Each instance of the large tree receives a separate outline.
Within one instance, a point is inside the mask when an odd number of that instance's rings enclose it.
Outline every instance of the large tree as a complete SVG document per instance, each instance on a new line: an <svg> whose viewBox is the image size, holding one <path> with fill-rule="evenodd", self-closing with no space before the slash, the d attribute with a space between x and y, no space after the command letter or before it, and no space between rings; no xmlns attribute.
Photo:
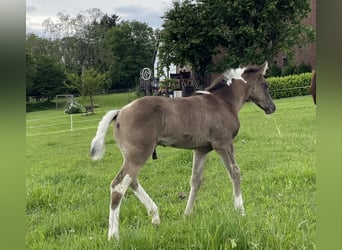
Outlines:
<svg viewBox="0 0 342 250"><path fill-rule="evenodd" d="M134 87L138 80L140 71L145 67L153 67L152 59L156 44L155 32L147 24L136 21L124 21L110 30L106 35L106 39L111 49L111 53L115 59L115 64L112 68L112 82L114 88L127 87Z"/></svg>
<svg viewBox="0 0 342 250"><path fill-rule="evenodd" d="M108 53L109 48L108 47L104 40L105 33L113 27L116 26L116 23L120 18L114 14L110 16L103 13L98 7L79 12L79 13L74 17L62 12L57 13L58 20L53 22L51 18L46 19L43 23L45 30L56 44L57 44L61 52L61 60L65 65L67 70L72 70L84 71L85 68L92 67L105 71L113 64L113 59L110 53Z"/></svg>
<svg viewBox="0 0 342 250"><path fill-rule="evenodd" d="M173 4L173 8L166 12L164 16L163 30L161 34L161 60L166 64L171 62L178 64L190 64L198 79L203 83L205 73L229 67L235 67L242 63L260 63L266 60L271 60L277 53L285 51L290 54L297 46L302 46L309 42L313 41L314 33L310 27L304 25L302 21L310 11L310 1L284 0L206 0L194 1L186 0L180 2L176 0ZM214 56L222 52L222 54L214 60Z"/></svg>
<svg viewBox="0 0 342 250"><path fill-rule="evenodd" d="M208 71L211 64L211 59L213 55L217 54L217 48L222 38L220 27L215 27L215 21L208 17L209 12L204 9L203 6L188 0L181 2L173 2L174 5L172 9L166 12L164 19L163 29L161 33L160 53L161 57L161 67L167 67L171 62L175 64L182 65L190 64L197 80L200 82L204 82L204 74Z"/></svg>
<svg viewBox="0 0 342 250"><path fill-rule="evenodd" d="M26 96L28 101L28 96L32 96L36 94L33 93L34 89L34 80L36 73L36 64L31 52L30 54L27 48L26 51Z"/></svg>
<svg viewBox="0 0 342 250"><path fill-rule="evenodd" d="M64 83L66 76L62 67L56 63L56 62L52 57L44 56L37 59L35 63L35 73L32 77L32 86L30 86L30 94L36 96L44 96L48 98L48 100L52 99L55 95L64 92L65 88Z"/></svg>

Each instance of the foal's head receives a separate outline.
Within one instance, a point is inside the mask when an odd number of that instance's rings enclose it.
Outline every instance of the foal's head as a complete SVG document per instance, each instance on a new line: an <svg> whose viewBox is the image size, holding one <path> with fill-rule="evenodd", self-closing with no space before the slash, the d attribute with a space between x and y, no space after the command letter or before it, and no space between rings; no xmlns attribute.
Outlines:
<svg viewBox="0 0 342 250"><path fill-rule="evenodd" d="M249 99L263 110L264 110L266 114L271 114L277 109L270 95L269 91L269 87L267 82L265 78L265 74L268 67L268 63L266 62L260 66L256 65L257 66L247 66L245 70L242 75L243 79L245 79L250 86L250 90Z"/></svg>

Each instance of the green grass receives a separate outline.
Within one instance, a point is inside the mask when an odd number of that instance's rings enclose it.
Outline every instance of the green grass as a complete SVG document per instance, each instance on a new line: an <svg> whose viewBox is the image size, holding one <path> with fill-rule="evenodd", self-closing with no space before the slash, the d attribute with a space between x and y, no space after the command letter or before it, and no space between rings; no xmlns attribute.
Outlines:
<svg viewBox="0 0 342 250"><path fill-rule="evenodd" d="M240 167L242 175L242 187L246 216L242 217L233 209L232 187L226 170L215 152L210 153L204 173L204 181L197 198L192 216L186 218L183 214L187 200L179 198L180 191L188 194L191 171L192 151L158 147L158 161L149 160L139 174L140 183L159 207L161 222L159 227L153 227L143 205L136 199L131 190L127 191L120 213L120 241L107 241L107 236L109 201L109 185L121 166L122 158L110 131L107 135L106 140L107 151L103 159L97 162L92 161L88 155L91 140L95 134L98 123L105 111L123 106L134 99L133 93L97 96L95 103L100 105L95 114L86 116L73 115L73 131L70 131L70 116L64 115L62 110L51 110L27 113L27 203L26 207L27 219L27 230L26 243L27 249L315 249L316 213L316 171L315 167L316 147L316 126L315 109L310 96L275 100L278 110L270 116L265 116L261 110L251 103L247 103L240 112L241 129L235 141L236 159Z"/></svg>
<svg viewBox="0 0 342 250"><path fill-rule="evenodd" d="M127 103L137 98L138 93L133 91L132 92L115 94L115 98L113 100L113 95L107 94L109 95L96 95L92 98L94 98L94 105L98 105L107 108L107 107L120 106L124 103ZM32 112L46 110L51 110L55 109L64 110L66 103L66 98L60 98L49 101L44 99L40 101L32 100L26 103L26 112ZM84 97L80 96L78 97L74 97L77 102L85 106L90 105L90 97Z"/></svg>

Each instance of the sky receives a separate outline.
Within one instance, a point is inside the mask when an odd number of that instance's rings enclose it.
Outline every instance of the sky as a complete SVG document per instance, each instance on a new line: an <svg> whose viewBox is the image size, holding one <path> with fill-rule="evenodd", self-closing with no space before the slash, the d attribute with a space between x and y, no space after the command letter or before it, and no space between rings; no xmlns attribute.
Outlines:
<svg viewBox="0 0 342 250"><path fill-rule="evenodd" d="M53 21L57 21L57 13L62 12L73 17L82 11L93 8L98 8L103 12L109 15L115 14L119 16L121 21L138 20L136 21L145 22L150 26L154 28L161 28L163 20L161 18L165 11L166 11L172 7L172 0L95 0L48 0L26 0L26 33L34 33L38 35L43 35L42 22L50 17Z"/></svg>

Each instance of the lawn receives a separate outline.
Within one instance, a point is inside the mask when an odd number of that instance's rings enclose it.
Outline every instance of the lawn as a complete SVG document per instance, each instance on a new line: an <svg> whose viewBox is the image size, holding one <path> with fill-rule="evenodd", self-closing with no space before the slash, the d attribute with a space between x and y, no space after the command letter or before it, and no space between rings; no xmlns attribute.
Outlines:
<svg viewBox="0 0 342 250"><path fill-rule="evenodd" d="M140 183L159 207L161 223L157 228L152 225L144 207L136 198L131 190L127 191L120 213L120 241L107 241L107 235L109 204L109 185L121 166L122 158L110 131L106 136L106 145L107 149L103 160L96 162L92 161L89 156L90 143L96 132L97 124L107 110L121 107L134 99L134 93L96 96L95 103L100 106L93 115L64 115L62 109L30 112L26 116L26 157L28 165L26 183L27 200L26 207L26 222L27 228L26 243L27 249L315 249L316 213L316 111L310 96L299 97L275 100L277 111L270 116L266 116L259 108L248 102L240 112L241 129L235 140L236 159L240 167L242 176L242 187L246 216L242 217L233 209L232 186L226 170L215 152L210 153L204 173L204 182L198 194L193 213L189 218L183 215L187 199L180 194L188 194L192 160L192 151L158 147L158 160L149 160L139 174ZM73 123L72 130L70 125L71 117Z"/></svg>

